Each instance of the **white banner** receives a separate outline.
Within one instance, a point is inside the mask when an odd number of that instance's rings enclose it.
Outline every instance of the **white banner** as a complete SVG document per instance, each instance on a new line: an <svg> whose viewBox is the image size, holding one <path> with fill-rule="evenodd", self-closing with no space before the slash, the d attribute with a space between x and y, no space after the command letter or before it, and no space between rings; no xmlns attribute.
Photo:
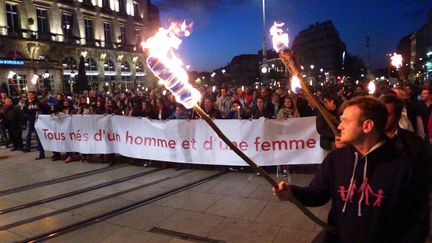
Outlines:
<svg viewBox="0 0 432 243"><path fill-rule="evenodd" d="M86 154L98 154L117 153L128 157L186 163L232 165L248 165L232 151L217 135L204 120L175 120L163 121L132 117L105 115L88 115L60 116L43 115L38 117L35 127L45 150L61 152L78 152ZM283 120L260 119L256 120L215 120L215 122L231 141L256 163L261 166L287 164L312 164L321 163L323 159L323 151L319 145L319 137L315 127L315 117L306 117Z"/></svg>

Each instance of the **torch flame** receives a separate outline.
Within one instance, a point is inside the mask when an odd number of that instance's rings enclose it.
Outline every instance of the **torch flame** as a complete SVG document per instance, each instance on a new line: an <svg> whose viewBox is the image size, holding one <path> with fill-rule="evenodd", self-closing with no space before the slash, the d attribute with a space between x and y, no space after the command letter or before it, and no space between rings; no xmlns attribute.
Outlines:
<svg viewBox="0 0 432 243"><path fill-rule="evenodd" d="M272 37L273 48L278 52L281 50L288 48L289 38L287 33L284 33L284 32L281 27L284 26L284 23L280 23L274 22L274 23L270 30L270 33Z"/></svg>
<svg viewBox="0 0 432 243"><path fill-rule="evenodd" d="M12 79L13 77L14 75L15 77L16 73L12 71L10 71L9 70L8 79Z"/></svg>
<svg viewBox="0 0 432 243"><path fill-rule="evenodd" d="M392 57L391 55L391 64L397 68L400 68L402 65L402 55L395 53L394 53Z"/></svg>
<svg viewBox="0 0 432 243"><path fill-rule="evenodd" d="M301 88L300 79L296 76L292 76L291 81L291 91L295 93L299 93L299 91Z"/></svg>
<svg viewBox="0 0 432 243"><path fill-rule="evenodd" d="M38 78L39 80L39 76L35 74L34 74L31 80L31 83L34 85L38 84L37 83Z"/></svg>
<svg viewBox="0 0 432 243"><path fill-rule="evenodd" d="M187 25L185 21L182 23L172 23L168 29L162 28L154 35L141 44L143 48L149 50L149 56L147 59L147 64L155 76L159 78L166 88L172 92L178 102L182 104L187 108L191 108L197 104L201 97L200 92L194 88L192 86L188 81L189 77L184 67L182 60L176 56L175 52L183 41L179 37L186 37L190 35L191 24Z"/></svg>
<svg viewBox="0 0 432 243"><path fill-rule="evenodd" d="M376 86L374 81L370 81L368 85L368 92L370 95L374 94L376 90Z"/></svg>

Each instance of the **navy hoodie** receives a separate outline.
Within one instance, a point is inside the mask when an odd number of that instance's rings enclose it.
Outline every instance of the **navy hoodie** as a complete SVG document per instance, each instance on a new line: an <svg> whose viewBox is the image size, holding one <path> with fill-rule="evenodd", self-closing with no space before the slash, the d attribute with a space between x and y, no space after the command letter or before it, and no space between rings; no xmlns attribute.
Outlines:
<svg viewBox="0 0 432 243"><path fill-rule="evenodd" d="M321 206L332 200L328 220L329 224L339 228L340 232L338 236L326 232L324 236L324 242L425 242L429 228L429 217L427 193L420 189L413 177L412 167L408 160L393 149L390 143L384 142L376 145L366 156L362 156L351 146L331 152L325 159L310 184L306 187L290 186L295 197L306 206Z"/></svg>

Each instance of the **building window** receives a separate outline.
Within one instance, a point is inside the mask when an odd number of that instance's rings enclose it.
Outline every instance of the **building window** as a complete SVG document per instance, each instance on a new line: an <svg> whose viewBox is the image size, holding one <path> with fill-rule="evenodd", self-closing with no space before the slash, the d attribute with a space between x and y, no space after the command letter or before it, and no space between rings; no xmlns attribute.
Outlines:
<svg viewBox="0 0 432 243"><path fill-rule="evenodd" d="M50 74L48 78L44 78L43 75L40 75L39 78L39 89L43 90L41 91L46 91L46 92L50 91L54 91L55 89L55 85L54 76Z"/></svg>
<svg viewBox="0 0 432 243"><path fill-rule="evenodd" d="M130 66L128 62L126 61L124 61L121 65L121 72L130 72Z"/></svg>
<svg viewBox="0 0 432 243"><path fill-rule="evenodd" d="M93 61L95 60L90 58L86 60L85 65L85 70L88 71L97 71L97 65L95 61Z"/></svg>
<svg viewBox="0 0 432 243"><path fill-rule="evenodd" d="M103 4L102 2L103 6L103 8L108 10L109 8L110 10L110 0L103 0Z"/></svg>
<svg viewBox="0 0 432 243"><path fill-rule="evenodd" d="M93 24L93 20L89 19L84 19L85 34L85 38L87 42L93 42L94 40L94 35Z"/></svg>
<svg viewBox="0 0 432 243"><path fill-rule="evenodd" d="M62 16L62 28L64 36L64 39L65 41L72 37L73 21L73 16L70 14L63 13Z"/></svg>
<svg viewBox="0 0 432 243"><path fill-rule="evenodd" d="M19 29L20 29L19 25L18 10L17 5L7 4L6 5L7 19L8 31L12 33L18 33Z"/></svg>
<svg viewBox="0 0 432 243"><path fill-rule="evenodd" d="M118 0L119 2L119 12L124 13L126 13L126 0Z"/></svg>
<svg viewBox="0 0 432 243"><path fill-rule="evenodd" d="M115 71L115 66L113 62L114 61L112 61L108 59L104 64L104 71Z"/></svg>
<svg viewBox="0 0 432 243"><path fill-rule="evenodd" d="M72 70L77 69L76 66L76 62L73 57L69 56L65 58L64 58L62 62L63 68L64 69L68 70Z"/></svg>
<svg viewBox="0 0 432 243"><path fill-rule="evenodd" d="M120 40L123 45L126 43L126 27L124 26L120 26L120 39L122 40Z"/></svg>
<svg viewBox="0 0 432 243"><path fill-rule="evenodd" d="M104 34L106 47L110 47L112 46L111 29L111 24L107 23L104 23Z"/></svg>
<svg viewBox="0 0 432 243"><path fill-rule="evenodd" d="M18 74L13 77L13 81L16 85L19 93L25 93L27 89L27 82L26 75Z"/></svg>
<svg viewBox="0 0 432 243"><path fill-rule="evenodd" d="M134 16L140 16L139 11L139 7L138 3L135 3L134 1L133 6Z"/></svg>
<svg viewBox="0 0 432 243"><path fill-rule="evenodd" d="M39 36L40 38L45 39L49 38L50 31L49 29L49 25L48 14L47 10L41 9L36 9L37 19L38 30Z"/></svg>
<svg viewBox="0 0 432 243"><path fill-rule="evenodd" d="M144 67L142 63L138 62L136 66L136 72L144 72Z"/></svg>

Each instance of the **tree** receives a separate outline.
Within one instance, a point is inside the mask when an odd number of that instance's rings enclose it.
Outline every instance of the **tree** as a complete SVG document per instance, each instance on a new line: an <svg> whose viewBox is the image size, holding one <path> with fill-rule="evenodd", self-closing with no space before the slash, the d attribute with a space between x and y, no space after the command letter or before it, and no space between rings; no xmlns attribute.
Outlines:
<svg viewBox="0 0 432 243"><path fill-rule="evenodd" d="M78 93L82 93L84 90L88 90L89 88L88 81L86 75L85 65L85 61L83 56L81 56L78 68L78 75L76 76L76 80L74 88L74 92Z"/></svg>

